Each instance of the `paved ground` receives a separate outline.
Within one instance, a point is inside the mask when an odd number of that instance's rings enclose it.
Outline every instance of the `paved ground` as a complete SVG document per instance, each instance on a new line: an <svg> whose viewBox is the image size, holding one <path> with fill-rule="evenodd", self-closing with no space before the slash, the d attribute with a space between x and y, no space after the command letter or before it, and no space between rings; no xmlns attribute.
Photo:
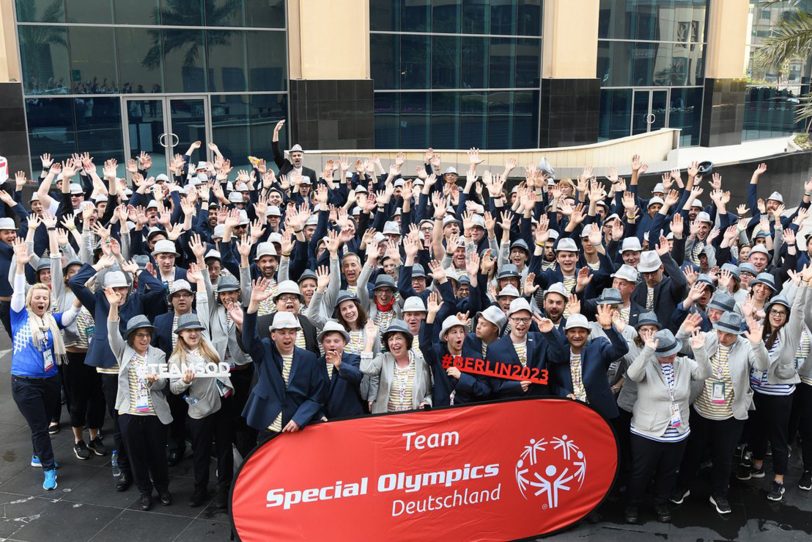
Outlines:
<svg viewBox="0 0 812 542"><path fill-rule="evenodd" d="M176 501L171 507L156 506L151 512L141 512L137 505L138 495L134 487L124 493L115 492L108 458L94 457L87 461L78 461L71 452L72 440L69 430L64 429L53 438L57 458L61 464L58 489L48 493L41 489L42 472L29 466L31 448L28 430L10 395L8 339L0 330L0 508L0 540L38 542L57 540L61 542L80 541L188 541L201 542L230 540L229 516L210 507L192 509L186 504L193 488L191 461L187 459L170 470L172 478L170 486ZM589 539L602 541L645 542L655 539L703 541L719 540L772 541L808 540L812 530L812 494L799 491L795 486L799 475L798 454L792 456L787 495L782 503L769 503L765 497L768 484L767 479L735 484L732 490L733 514L721 520L707 502L707 487L676 511L671 525L657 524L652 512L643 516L644 524L633 526L625 525L622 520L622 503L607 502L597 523L583 522L551 539L567 541Z"/></svg>

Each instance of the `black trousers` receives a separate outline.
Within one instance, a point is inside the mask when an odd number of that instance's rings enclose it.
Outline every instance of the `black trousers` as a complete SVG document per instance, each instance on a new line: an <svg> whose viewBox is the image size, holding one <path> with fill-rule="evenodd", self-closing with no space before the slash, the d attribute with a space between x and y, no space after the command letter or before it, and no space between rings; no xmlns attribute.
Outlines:
<svg viewBox="0 0 812 542"><path fill-rule="evenodd" d="M11 338L13 337L11 328L10 313L10 301L0 301L0 320L9 337Z"/></svg>
<svg viewBox="0 0 812 542"><path fill-rule="evenodd" d="M86 427L94 429L99 429L103 426L105 410L105 399L99 374L94 367L86 366L85 362L86 352L67 352L68 363L63 366L64 383L67 391L71 427Z"/></svg>
<svg viewBox="0 0 812 542"><path fill-rule="evenodd" d="M62 394L64 393L65 404L70 405L70 398L65 387L64 372L65 369L63 365L57 365L57 377L60 390L60 399L54 406L50 416L51 422L59 423L61 418L62 408Z"/></svg>
<svg viewBox="0 0 812 542"><path fill-rule="evenodd" d="M730 478L733 466L733 456L744 426L745 421L732 418L720 421L706 419L692 407L690 415L690 426L691 432L680 469L678 485L681 488L690 488L700 466L705 448L710 447L713 464L712 477L712 496L727 498Z"/></svg>
<svg viewBox="0 0 812 542"><path fill-rule="evenodd" d="M183 452L186 447L186 422L188 410L188 404L181 396L169 393L167 396L167 401L169 405L173 420L168 427L168 448L170 452L173 451Z"/></svg>
<svg viewBox="0 0 812 542"><path fill-rule="evenodd" d="M118 419L125 445L128 451L128 457L135 483L142 494L151 495L153 486L160 491L168 490L169 480L167 459L165 450L167 429L155 415L140 416L127 414L120 414Z"/></svg>
<svg viewBox="0 0 812 542"><path fill-rule="evenodd" d="M128 476L132 476L132 471L128 457L128 452L123 440L119 420L119 415L115 408L118 385L118 374L111 374L99 373L101 381L103 393L108 412L113 422L113 434L115 447L118 451L118 461L119 467L122 473Z"/></svg>
<svg viewBox="0 0 812 542"><path fill-rule="evenodd" d="M632 414L618 407L619 416L612 420L616 435L618 444L619 462L619 474L618 487L629 486L632 468L632 462L630 436L630 429Z"/></svg>
<svg viewBox="0 0 812 542"><path fill-rule="evenodd" d="M12 375L12 396L19 410L28 423L31 433L33 452L40 459L43 469L55 469L54 456L48 428L54 408L54 404L58 404L60 400L60 390L57 376L46 378L27 378Z"/></svg>
<svg viewBox="0 0 812 542"><path fill-rule="evenodd" d="M761 460L765 458L768 439L772 449L773 472L777 475L783 475L787 472L788 459L789 425L793 399L793 395L781 396L773 396L759 393L754 391L755 412L751 412L752 430L750 437L750 443L753 459Z"/></svg>
<svg viewBox="0 0 812 542"><path fill-rule="evenodd" d="M254 370L252 364L250 364L230 373L231 382L234 387L234 404L232 412L232 416L235 429L234 443L238 451L243 458L254 448L257 442L257 430L248 426L241 414L250 395L252 378Z"/></svg>
<svg viewBox="0 0 812 542"><path fill-rule="evenodd" d="M677 442L659 442L636 435L632 433L630 439L632 463L632 467L629 489L629 505L639 506L644 501L646 489L653 474L655 483L655 489L654 500L655 504L664 504L674 490L677 478L677 473L681 463L687 442L687 439Z"/></svg>
<svg viewBox="0 0 812 542"><path fill-rule="evenodd" d="M234 435L233 412L233 397L226 399L221 399L222 405L220 410L201 419L194 419L190 417L187 422L192 438L195 485L196 489L205 490L209 480L209 471L211 446L214 439L217 461L218 484L230 486L232 480L234 467L232 447Z"/></svg>
<svg viewBox="0 0 812 542"><path fill-rule="evenodd" d="M802 383L796 385L796 390L794 394L793 415L796 419L797 432L800 433L803 464L803 469L812 471L812 386ZM794 437L795 431L791 431L790 438Z"/></svg>

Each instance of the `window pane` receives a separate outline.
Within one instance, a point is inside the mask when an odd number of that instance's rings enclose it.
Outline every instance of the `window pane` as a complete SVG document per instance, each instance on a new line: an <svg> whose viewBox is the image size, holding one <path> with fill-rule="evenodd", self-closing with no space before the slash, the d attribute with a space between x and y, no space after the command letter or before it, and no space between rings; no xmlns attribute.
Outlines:
<svg viewBox="0 0 812 542"><path fill-rule="evenodd" d="M542 32L542 6L543 0L519 0L517 22L517 35L541 36Z"/></svg>
<svg viewBox="0 0 812 542"><path fill-rule="evenodd" d="M456 37L436 36L432 36L432 54L431 58L432 66L432 88L459 88L459 83L458 73L459 67L459 50L460 38Z"/></svg>
<svg viewBox="0 0 812 542"><path fill-rule="evenodd" d="M654 40L703 43L707 0L601 0L599 26L599 38Z"/></svg>
<svg viewBox="0 0 812 542"><path fill-rule="evenodd" d="M699 145L700 126L701 120L703 88L691 88L689 89L671 89L669 120L669 127L674 128L681 128L680 139L680 145L687 146Z"/></svg>
<svg viewBox="0 0 812 542"><path fill-rule="evenodd" d="M431 92L431 116L430 121L431 145L436 148L449 149L458 148L457 141L456 126L456 122L458 110L458 94L455 92Z"/></svg>
<svg viewBox="0 0 812 542"><path fill-rule="evenodd" d="M162 58L160 54L153 59L148 57L150 49L150 35L160 31L137 28L124 28L120 27L115 29L119 86L122 93L135 93L162 92L164 87L163 83Z"/></svg>
<svg viewBox="0 0 812 542"><path fill-rule="evenodd" d="M232 160L232 166L237 169L248 164L247 155L259 152L250 147L250 135L248 114L249 104L249 99L247 95L211 95L211 110L213 139L223 154Z"/></svg>
<svg viewBox="0 0 812 542"><path fill-rule="evenodd" d="M377 148L399 148L398 137L399 128L398 124L399 100L399 93L374 93L374 100L375 124L375 144Z"/></svg>
<svg viewBox="0 0 812 542"><path fill-rule="evenodd" d="M73 104L73 99L67 98L39 98L26 100L26 110L31 156L38 156L44 153L50 153L57 159L68 156L76 150Z"/></svg>
<svg viewBox="0 0 812 542"><path fill-rule="evenodd" d="M507 88L512 86L514 78L513 68L513 60L515 56L514 40L510 38L491 38L490 42L489 55L490 72L489 83L491 88Z"/></svg>
<svg viewBox="0 0 812 542"><path fill-rule="evenodd" d="M158 0L139 0L135 2L132 0L113 0L114 14L114 19L117 24L158 24L160 17L158 13Z"/></svg>
<svg viewBox="0 0 812 542"><path fill-rule="evenodd" d="M203 6L204 0L160 0L161 11L160 12L160 24L165 25L190 26L198 26L202 25L204 20L203 13Z"/></svg>
<svg viewBox="0 0 812 542"><path fill-rule="evenodd" d="M112 23L112 0L65 0L65 4L66 18L67 22L88 23Z"/></svg>
<svg viewBox="0 0 812 542"><path fill-rule="evenodd" d="M256 156L266 157L269 163L273 162L272 158L271 143L274 125L280 120L288 117L288 103L286 94L275 94L259 95L255 94L250 96L249 120L250 124L250 152ZM280 144L282 148L288 148L287 131L280 135Z"/></svg>
<svg viewBox="0 0 812 542"><path fill-rule="evenodd" d="M622 89L618 90L610 89L601 90L601 98L599 132L599 139L604 140L609 139L613 139L630 135L632 89Z"/></svg>
<svg viewBox="0 0 812 542"><path fill-rule="evenodd" d="M460 93L459 112L459 148L468 148L472 147L485 148L485 118L486 104L485 93L479 92L467 92L465 93Z"/></svg>
<svg viewBox="0 0 812 542"><path fill-rule="evenodd" d="M370 40L371 62L371 74L376 89L395 89L399 88L400 76L401 69L399 59L399 36L391 34L370 34Z"/></svg>
<svg viewBox="0 0 812 542"><path fill-rule="evenodd" d="M285 32L267 32L245 31L247 52L247 66L249 78L249 90L254 91L266 90L271 91L287 91L287 67L286 36ZM257 54L260 50L263 54Z"/></svg>
<svg viewBox="0 0 812 542"><path fill-rule="evenodd" d="M272 28L284 28L286 21L284 0L243 0L245 15L245 24L249 27Z"/></svg>
<svg viewBox="0 0 812 542"><path fill-rule="evenodd" d="M20 43L23 78L26 94L62 94L67 93L70 87L67 29L63 28L47 26L18 26L17 30Z"/></svg>
<svg viewBox="0 0 812 542"><path fill-rule="evenodd" d="M244 23L243 18L242 0L205 0L205 24L208 26L243 26Z"/></svg>
<svg viewBox="0 0 812 542"><path fill-rule="evenodd" d="M400 18L400 23L397 29L399 30L417 32L428 32L431 26L429 21L431 10L431 0L400 0L401 5ZM380 0L371 0L376 6L388 4L391 2L380 2ZM397 5L396 1L391 3Z"/></svg>
<svg viewBox="0 0 812 542"><path fill-rule="evenodd" d="M246 64L245 53L244 33L240 31L206 30L207 42L207 72L209 76L208 91L225 91L229 92L240 91L245 91L247 87L245 68Z"/></svg>
<svg viewBox="0 0 812 542"><path fill-rule="evenodd" d="M432 0L431 29L432 32L448 33L456 33L460 32L461 21L459 0Z"/></svg>
<svg viewBox="0 0 812 542"><path fill-rule="evenodd" d="M462 33L487 33L489 25L486 16L488 9L489 0L463 0L462 11Z"/></svg>
<svg viewBox="0 0 812 542"><path fill-rule="evenodd" d="M165 92L196 92L205 91L204 58L205 54L204 39L204 32L200 30L186 30L165 29L151 34L152 39L150 53L150 58L163 53Z"/></svg>
<svg viewBox="0 0 812 542"><path fill-rule="evenodd" d="M701 84L703 75L702 59L703 47L699 45L688 46L681 44L659 43L638 43L606 41L600 40L599 44L598 63L598 73L602 81L602 86L619 86L676 85L689 86Z"/></svg>
<svg viewBox="0 0 812 542"><path fill-rule="evenodd" d="M513 123L511 136L510 140L505 142L504 148L538 148L538 132L539 120L538 116L539 106L539 91L517 91L510 94L513 102L513 113L512 117Z"/></svg>
<svg viewBox="0 0 812 542"><path fill-rule="evenodd" d="M16 0L16 8L17 20L23 22L65 22L65 12L63 4L63 0Z"/></svg>
<svg viewBox="0 0 812 542"><path fill-rule="evenodd" d="M117 92L118 87L115 66L113 28L69 27L69 38L70 48L72 93L79 94L100 94Z"/></svg>
<svg viewBox="0 0 812 542"><path fill-rule="evenodd" d="M507 148L511 147L512 123L512 105L511 101L512 97L510 92L492 92L487 94L487 97L488 129L486 134L488 139L487 148L492 149Z"/></svg>
<svg viewBox="0 0 812 542"><path fill-rule="evenodd" d="M91 156L97 157L97 165L102 159L115 158L119 161L123 161L123 149L120 101L117 97L94 97L90 98L74 98L77 129L77 152L90 152Z"/></svg>
<svg viewBox="0 0 812 542"><path fill-rule="evenodd" d="M529 87L538 88L541 68L541 40L535 39L517 39L515 60L516 66L515 80L511 85L515 87Z"/></svg>
<svg viewBox="0 0 812 542"><path fill-rule="evenodd" d="M423 148L428 146L429 132L429 97L430 93L420 92L403 93L400 100L401 104L401 113L399 119L399 144L404 148Z"/></svg>
<svg viewBox="0 0 812 542"><path fill-rule="evenodd" d="M420 89L429 88L431 84L429 71L431 68L427 59L429 58L430 40L430 36L410 35L401 35L400 56L401 56L400 73L400 82L401 88Z"/></svg>
<svg viewBox="0 0 812 542"><path fill-rule="evenodd" d="M500 2L492 2L490 12L490 30L492 34L507 35L511 35L515 34L515 15L516 7L515 2L506 1Z"/></svg>
<svg viewBox="0 0 812 542"><path fill-rule="evenodd" d="M489 38L469 37L462 37L461 60L461 83L464 88L483 88L488 86L487 81L487 63L488 59L486 51L486 45Z"/></svg>

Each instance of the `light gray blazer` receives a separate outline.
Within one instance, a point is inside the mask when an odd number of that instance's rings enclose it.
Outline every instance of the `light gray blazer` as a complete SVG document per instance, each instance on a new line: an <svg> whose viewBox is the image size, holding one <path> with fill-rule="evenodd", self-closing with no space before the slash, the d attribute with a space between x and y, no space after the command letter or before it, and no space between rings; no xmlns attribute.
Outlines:
<svg viewBox="0 0 812 542"><path fill-rule="evenodd" d="M188 390L189 395L198 400L195 404L189 404L188 409L188 414L191 419L201 419L206 417L219 411L222 406L221 399L216 382L219 378L194 378L191 383L184 383L182 378L174 378L170 380L170 389L173 394L181 395ZM172 356L169 360L169 364L178 366L180 369L180 361L177 356ZM223 377L219 379L233 389L229 377ZM204 337L204 341L211 343Z"/></svg>
<svg viewBox="0 0 812 542"><path fill-rule="evenodd" d="M634 404L632 424L637 431L655 438L661 437L669 427L671 419L671 396L659 363L654 354L654 350L645 346L627 370L627 377L637 383L637 399ZM689 408L692 381L703 381L712 374L708 356L704 349L692 350L696 360L681 356L674 360L674 369L675 383L673 392L675 401L679 404L682 423L677 430L681 435L689 429Z"/></svg>
<svg viewBox="0 0 812 542"><path fill-rule="evenodd" d="M373 357L372 354L361 354L360 369L362 373L372 376L379 376L377 394L371 408L371 413L386 413L392 383L394 379L395 358L388 352L383 352ZM412 408L416 410L422 402L431 406L432 380L431 369L420 354L410 352L410 356L414 356L415 364L415 374L414 387L412 395Z"/></svg>
<svg viewBox="0 0 812 542"><path fill-rule="evenodd" d="M225 360L226 348L229 351L235 364L242 365L252 362L251 357L240 348L237 338L237 325L229 333L225 308L220 304L212 288L208 272L204 270L203 274L208 302L208 310L205 314L198 305L197 313L202 323L206 326L212 341L212 345L221 360Z"/></svg>
<svg viewBox="0 0 812 542"><path fill-rule="evenodd" d="M119 364L118 387L115 408L121 414L126 414L130 406L130 400L128 370L130 362L136 354L135 350L126 343L119 330L118 322L108 324L108 339L110 347L117 359ZM169 425L173 420L164 390L168 380L159 378L150 387L150 393L155 413L163 425ZM146 357L147 365L166 365L165 352L155 347L149 346Z"/></svg>

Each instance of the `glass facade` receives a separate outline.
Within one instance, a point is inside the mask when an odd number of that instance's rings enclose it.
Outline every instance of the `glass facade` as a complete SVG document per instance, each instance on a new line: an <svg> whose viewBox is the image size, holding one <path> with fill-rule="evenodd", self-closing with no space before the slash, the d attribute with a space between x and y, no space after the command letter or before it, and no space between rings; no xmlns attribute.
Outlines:
<svg viewBox="0 0 812 542"><path fill-rule="evenodd" d="M485 148L533 148L538 146L538 118L541 63L541 38L542 0L397 0L382 2L370 0L371 35L370 40L372 78L374 82L375 140L377 148L467 148L473 146Z"/></svg>
<svg viewBox="0 0 812 542"><path fill-rule="evenodd" d="M602 141L668 127L681 129L681 144L687 146L699 144L704 78L704 65L707 0L601 0L600 7L598 57L598 77L601 82L601 105L599 137Z"/></svg>
<svg viewBox="0 0 812 542"><path fill-rule="evenodd" d="M799 0L789 3L768 2L763 0L750 0L750 32L746 51L748 56L747 77L747 87L744 122L742 137L746 140L782 136L805 130L805 125L795 121L795 109L798 103L798 97L809 92L810 63L812 59L791 59L783 68L778 66L762 66L756 59L757 52L764 39L770 36L776 26L796 9L812 11L812 0Z"/></svg>
<svg viewBox="0 0 812 542"><path fill-rule="evenodd" d="M16 16L32 157L45 152L73 153L87 150L99 157L115 157L120 160L139 153L138 142L160 142L151 152L163 153L162 143L177 144L172 152L185 152L190 127L217 142L220 136L237 166L247 164L247 154L269 154L273 123L287 116L287 62L284 0L45 0L16 0ZM197 101L186 109L202 108L205 114L185 119L180 108L173 114L172 107L182 103L169 97L193 96ZM151 99L141 107L126 98L131 95L160 95L165 101Z"/></svg>

